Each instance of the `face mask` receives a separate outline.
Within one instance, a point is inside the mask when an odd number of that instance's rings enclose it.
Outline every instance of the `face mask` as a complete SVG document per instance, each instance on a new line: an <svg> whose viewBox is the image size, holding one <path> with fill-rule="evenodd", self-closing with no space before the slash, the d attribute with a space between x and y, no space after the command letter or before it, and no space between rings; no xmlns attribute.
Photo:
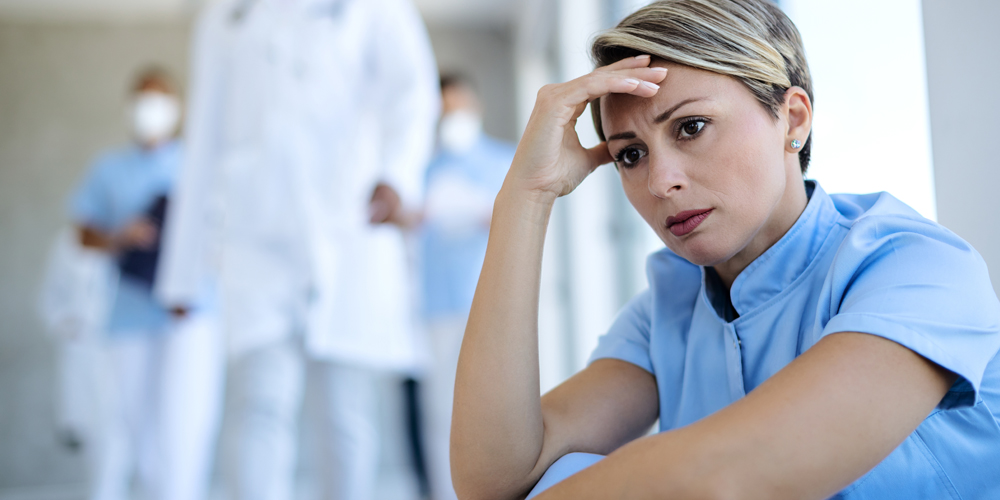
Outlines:
<svg viewBox="0 0 1000 500"><path fill-rule="evenodd" d="M145 144L155 144L171 138L177 129L180 117L180 103L175 97L158 92L141 92L134 99L131 109L131 116L134 136Z"/></svg>
<svg viewBox="0 0 1000 500"><path fill-rule="evenodd" d="M446 114L441 119L439 132L441 145L444 150L452 152L464 152L469 150L479 138L482 131L482 121L479 115L469 111L461 110Z"/></svg>

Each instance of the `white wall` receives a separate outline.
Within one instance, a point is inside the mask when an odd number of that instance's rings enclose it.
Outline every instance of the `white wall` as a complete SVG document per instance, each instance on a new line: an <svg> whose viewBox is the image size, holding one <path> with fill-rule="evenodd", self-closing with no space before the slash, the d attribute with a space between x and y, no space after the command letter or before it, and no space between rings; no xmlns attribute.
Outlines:
<svg viewBox="0 0 1000 500"><path fill-rule="evenodd" d="M813 82L815 98L812 144L813 158L808 174L819 181L827 192L862 193L888 191L928 218L936 218L920 0L840 0L836 1L782 0L780 4L797 26L802 36Z"/></svg>
<svg viewBox="0 0 1000 500"><path fill-rule="evenodd" d="M937 198L938 220L968 241L982 254L990 268L994 290L1000 290L1000 200L996 192L1000 181L1000 160L997 153L998 137L1000 133L1000 31L996 28L1000 17L1000 2L993 0L924 0L923 5L933 152ZM892 149L906 149L906 144L893 144Z"/></svg>

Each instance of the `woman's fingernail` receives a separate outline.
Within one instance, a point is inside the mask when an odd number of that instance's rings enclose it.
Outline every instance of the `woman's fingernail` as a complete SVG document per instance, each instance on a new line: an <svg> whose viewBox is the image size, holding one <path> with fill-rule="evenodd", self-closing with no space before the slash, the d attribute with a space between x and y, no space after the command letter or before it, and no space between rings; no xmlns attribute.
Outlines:
<svg viewBox="0 0 1000 500"><path fill-rule="evenodd" d="M633 78L629 78L625 80L629 84L638 86L641 82L638 80Z"/></svg>
<svg viewBox="0 0 1000 500"><path fill-rule="evenodd" d="M646 87L653 90L657 90L661 87L653 83L647 81L643 81L640 83Z"/></svg>
<svg viewBox="0 0 1000 500"><path fill-rule="evenodd" d="M650 69L654 70L655 71L665 73L667 72L667 68L663 67L651 67Z"/></svg>
<svg viewBox="0 0 1000 500"><path fill-rule="evenodd" d="M646 54L643 54L635 56L635 59L645 59L650 58L650 55Z"/></svg>

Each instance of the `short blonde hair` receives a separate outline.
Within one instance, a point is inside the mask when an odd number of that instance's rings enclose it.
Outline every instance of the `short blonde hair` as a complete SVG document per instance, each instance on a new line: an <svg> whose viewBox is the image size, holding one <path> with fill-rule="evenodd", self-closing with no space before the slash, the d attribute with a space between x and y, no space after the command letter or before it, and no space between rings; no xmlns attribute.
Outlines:
<svg viewBox="0 0 1000 500"><path fill-rule="evenodd" d="M592 56L596 67L604 66L628 57L646 54L672 62L733 77L743 83L773 117L777 117L786 91L793 86L801 87L813 101L811 79L800 35L796 27L780 9L769 0L660 0L640 9L623 20L615 27L597 36L592 47ZM811 148L811 133L799 153L800 167L804 173L809 163ZM598 135L604 140L598 100L591 107Z"/></svg>

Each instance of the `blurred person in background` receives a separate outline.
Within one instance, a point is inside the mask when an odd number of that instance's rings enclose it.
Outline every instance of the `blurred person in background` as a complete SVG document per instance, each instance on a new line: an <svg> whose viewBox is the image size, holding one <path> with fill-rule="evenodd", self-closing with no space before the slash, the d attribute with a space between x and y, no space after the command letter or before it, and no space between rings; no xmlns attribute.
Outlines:
<svg viewBox="0 0 1000 500"><path fill-rule="evenodd" d="M320 390L322 497L333 499L365 500L373 496L378 464L378 383L386 370L412 370L420 359L409 267L400 224L403 207L419 205L439 108L436 69L426 29L409 0L224 0L209 4L200 16L194 40L192 94L186 129L189 147L167 233L169 237L159 295L182 310L196 293L203 275L219 270L234 393L235 456L230 478L231 493L240 500L289 500L294 497L297 427L307 371Z"/></svg>
<svg viewBox="0 0 1000 500"><path fill-rule="evenodd" d="M426 181L426 203L420 230L423 295L423 310L432 349L433 362L424 382L428 468L432 498L436 500L456 499L449 466L449 441L455 376L462 339L486 250L494 198L499 191L514 155L515 147L490 137L482 132L482 107L472 82L462 75L452 74L441 77L442 115L439 127L439 151L427 170Z"/></svg>
<svg viewBox="0 0 1000 500"><path fill-rule="evenodd" d="M100 420L104 427L94 452L93 500L127 500L131 476L137 471L143 491L153 498L168 500L199 500L206 495L220 408L221 376L217 327L205 286L184 315L173 314L153 297L164 213L183 151L177 137L181 108L178 89L171 77L160 69L149 69L139 74L132 89L130 113L134 143L99 157L72 199L71 210L82 246L109 254L116 261L119 276L106 327L106 399Z"/></svg>

